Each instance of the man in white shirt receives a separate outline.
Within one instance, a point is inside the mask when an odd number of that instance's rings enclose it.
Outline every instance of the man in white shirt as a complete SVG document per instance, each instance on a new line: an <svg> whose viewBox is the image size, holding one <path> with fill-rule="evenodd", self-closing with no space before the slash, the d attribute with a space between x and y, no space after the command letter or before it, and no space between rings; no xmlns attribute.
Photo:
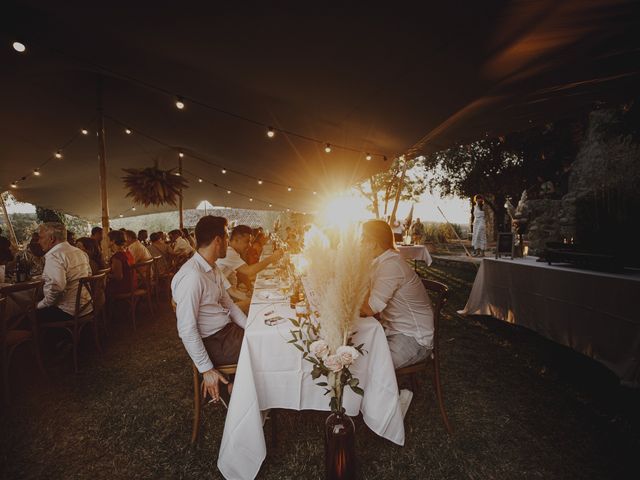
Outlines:
<svg viewBox="0 0 640 480"><path fill-rule="evenodd" d="M86 253L68 243L66 229L63 224L55 222L48 222L40 225L38 230L39 238L38 242L45 253L45 263L42 276L44 281L43 291L44 297L37 305L36 315L40 322L71 320L75 312L75 304L79 283L79 279L91 275L89 259ZM83 288L81 304L87 303L90 298L87 290ZM90 306L83 314L92 312Z"/></svg>
<svg viewBox="0 0 640 480"><path fill-rule="evenodd" d="M197 252L181 267L172 280L172 291L173 299L176 304L177 328L186 350L199 371L203 374L203 391L217 401L220 397L219 382L227 384L230 392L231 386L226 378L215 369L215 365L237 363L246 323L246 316L232 300L226 292L224 276L216 265L216 260L225 256L227 251L228 236L226 218L210 216L201 217L196 226L195 232L197 244Z"/></svg>
<svg viewBox="0 0 640 480"><path fill-rule="evenodd" d="M136 264L153 258L148 249L139 241L137 236L135 232L131 230L126 230L125 235L127 246L127 248L133 257L135 265Z"/></svg>
<svg viewBox="0 0 640 480"><path fill-rule="evenodd" d="M226 256L217 261L218 266L234 288L238 288L238 283L250 284L259 272L263 270L272 263L277 262L283 255L283 250L277 250L271 255L265 259L261 260L254 264L248 265L242 258L249 246L252 233L251 227L244 225L237 225L232 231Z"/></svg>
<svg viewBox="0 0 640 480"><path fill-rule="evenodd" d="M427 293L419 277L396 250L392 230L386 222L379 220L373 220L363 224L362 248L371 252L373 256L370 291L361 308L361 314L368 316L378 315L384 326L395 369L416 363L427 358L433 347L434 323L432 306Z"/></svg>

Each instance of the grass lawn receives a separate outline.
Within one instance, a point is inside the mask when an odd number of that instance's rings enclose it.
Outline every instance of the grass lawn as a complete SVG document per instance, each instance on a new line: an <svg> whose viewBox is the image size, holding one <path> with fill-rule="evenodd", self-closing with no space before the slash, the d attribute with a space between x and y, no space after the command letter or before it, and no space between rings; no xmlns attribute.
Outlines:
<svg viewBox="0 0 640 480"><path fill-rule="evenodd" d="M430 384L422 382L406 417L406 445L401 448L372 434L360 418L356 419L357 450L363 479L578 479L637 478L640 443L640 392L620 387L612 374L591 360L552 343L531 332L486 317L462 318L454 313L464 305L474 276L467 271L431 266L425 275L450 285L452 293L442 325L441 354L445 402L455 434L450 438L444 430ZM206 406L199 445L190 447L192 393L191 368L175 328L175 322L168 304L162 303L163 312L153 318L143 317L135 333L124 318L113 324L102 357L95 353L88 334L81 357L81 372L74 376L69 361L53 366L47 380L36 374L26 350L13 364L13 404L0 412L0 479L220 478L216 464L226 411L220 406ZM323 426L327 413L282 411L279 415L279 445L272 446L267 423L267 456L258 479L323 478Z"/></svg>

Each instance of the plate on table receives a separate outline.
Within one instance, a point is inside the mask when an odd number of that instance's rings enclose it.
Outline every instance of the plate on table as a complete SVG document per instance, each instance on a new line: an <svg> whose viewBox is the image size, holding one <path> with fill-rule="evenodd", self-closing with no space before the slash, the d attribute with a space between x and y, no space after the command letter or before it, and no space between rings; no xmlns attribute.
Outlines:
<svg viewBox="0 0 640 480"><path fill-rule="evenodd" d="M284 301L288 299L284 296L278 292L272 291L261 291L256 293L257 298L261 300L274 301Z"/></svg>

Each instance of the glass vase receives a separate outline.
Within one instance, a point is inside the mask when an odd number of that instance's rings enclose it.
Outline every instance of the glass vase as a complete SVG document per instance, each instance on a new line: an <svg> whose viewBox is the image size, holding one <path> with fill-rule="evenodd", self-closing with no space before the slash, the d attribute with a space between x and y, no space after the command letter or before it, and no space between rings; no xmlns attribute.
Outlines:
<svg viewBox="0 0 640 480"><path fill-rule="evenodd" d="M355 432L355 426L351 418L342 411L338 412L332 412L327 419L325 425L325 478L328 480L350 480L356 478Z"/></svg>

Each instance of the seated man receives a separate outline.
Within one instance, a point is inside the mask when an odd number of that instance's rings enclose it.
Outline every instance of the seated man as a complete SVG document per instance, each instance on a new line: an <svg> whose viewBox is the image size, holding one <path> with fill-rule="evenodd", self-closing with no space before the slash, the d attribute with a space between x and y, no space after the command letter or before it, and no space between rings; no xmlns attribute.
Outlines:
<svg viewBox="0 0 640 480"><path fill-rule="evenodd" d="M276 262L281 258L283 254L282 250L277 250L267 258L249 266L242 258L248 248L252 233L252 229L245 225L237 225L232 231L226 257L218 259L217 264L234 288L238 289L238 283L245 283L248 287L258 273L263 270L272 263Z"/></svg>
<svg viewBox="0 0 640 480"><path fill-rule="evenodd" d="M246 316L227 294L223 276L215 261L226 256L228 239L226 219L221 217L205 216L198 221L195 231L197 246L197 252L181 267L172 280L172 295L176 306L177 326L179 335L189 355L199 371L203 374L203 391L217 401L220 397L219 382L229 385L229 394L231 387L228 380L215 369L215 365L237 363L246 323Z"/></svg>
<svg viewBox="0 0 640 480"><path fill-rule="evenodd" d="M169 232L169 237L172 244L172 251L175 256L184 258L185 257L190 257L194 250L189 243L183 236L180 230L175 229Z"/></svg>
<svg viewBox="0 0 640 480"><path fill-rule="evenodd" d="M137 235L134 231L130 230L125 230L125 234L127 249L131 254L133 258L135 264L151 259L152 259L152 256L148 249L139 240Z"/></svg>
<svg viewBox="0 0 640 480"><path fill-rule="evenodd" d="M162 275L168 273L170 270L170 264L171 260L170 256L169 247L164 241L162 232L155 232L150 235L150 245L148 248L150 254L154 257L161 257L158 261L158 273Z"/></svg>
<svg viewBox="0 0 640 480"><path fill-rule="evenodd" d="M373 254L370 291L361 308L361 314L365 316L378 315L384 326L395 369L416 363L427 358L433 346L434 324L433 310L427 293L420 279L395 248L394 236L389 224L380 220L370 220L363 225L362 247Z"/></svg>
<svg viewBox="0 0 640 480"><path fill-rule="evenodd" d="M40 225L38 231L38 241L45 254L45 262L42 275L44 282L43 292L45 297L37 304L37 310L36 314L39 321L61 321L70 320L75 312L75 302L80 278L92 275L88 256L81 250L67 243L67 231L63 224L55 222L47 222ZM81 305L89 301L89 292L83 288ZM88 308L83 314L90 313L92 308Z"/></svg>

